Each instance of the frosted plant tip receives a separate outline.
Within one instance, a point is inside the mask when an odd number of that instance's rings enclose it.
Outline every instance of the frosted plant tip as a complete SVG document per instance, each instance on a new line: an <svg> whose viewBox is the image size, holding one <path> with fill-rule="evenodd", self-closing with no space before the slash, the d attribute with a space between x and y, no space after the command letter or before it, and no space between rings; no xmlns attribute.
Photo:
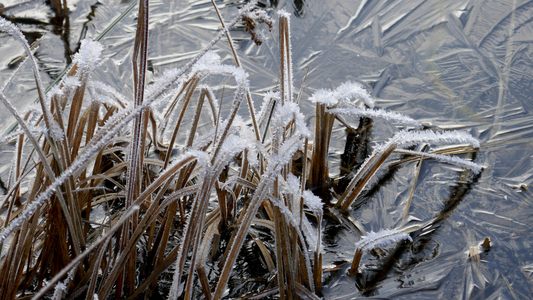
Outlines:
<svg viewBox="0 0 533 300"><path fill-rule="evenodd" d="M283 9L281 9L277 11L278 16L281 18L290 18L291 14L285 10Z"/></svg>
<svg viewBox="0 0 533 300"><path fill-rule="evenodd" d="M403 240L408 240L412 242L412 238L408 233L404 233L402 230L396 229L384 229L377 232L371 232L366 235L361 237L361 240L355 243L356 248L362 251L367 251L379 247L381 248L391 244L397 243Z"/></svg>
<svg viewBox="0 0 533 300"><path fill-rule="evenodd" d="M16 36L23 37L23 35L19 28L13 23L9 21L2 17L0 17L0 30L5 32L12 36Z"/></svg>
<svg viewBox="0 0 533 300"><path fill-rule="evenodd" d="M310 191L306 190L303 195L305 203L309 208L311 211L317 215L322 215L323 209L323 204L321 198L315 195Z"/></svg>

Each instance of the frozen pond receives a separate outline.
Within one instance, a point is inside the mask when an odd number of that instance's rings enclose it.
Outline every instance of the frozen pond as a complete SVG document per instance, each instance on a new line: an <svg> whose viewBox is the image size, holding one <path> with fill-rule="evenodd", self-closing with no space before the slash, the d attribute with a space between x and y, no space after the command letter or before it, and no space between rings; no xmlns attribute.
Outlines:
<svg viewBox="0 0 533 300"><path fill-rule="evenodd" d="M480 151L473 154L476 162L485 168L479 177L463 176L460 169L430 160L404 162L385 171L376 185L352 210L352 219L370 232L401 225L406 202L415 183L409 217L416 223L443 216L432 228L413 234L414 241L395 249L392 257L386 261L374 255L365 255L358 276L346 275L359 237L351 226L329 223L325 230L324 267L332 269L326 272L323 290L325 299L353 299L360 296L404 299L533 299L533 254L532 250L533 232L533 33L533 1L515 0L305 0L283 1L260 1L272 15L282 7L292 14L291 27L295 87L300 87L307 72L301 103L308 125L314 126L314 104L307 100L313 92L321 88L334 88L347 80L362 82L375 98L377 107L406 114L433 130L466 130L481 141ZM30 42L41 39L36 53L45 85L51 84L67 66L69 56L77 51L81 39L100 35L133 2L76 0L68 2L70 13L67 20L58 20L48 5L38 1L2 14L20 26ZM211 40L221 26L210 1L156 0L150 2L149 82L159 77L166 68L181 66ZM127 95L132 95L131 60L135 35L137 9L135 8L101 39L107 60L97 72L96 79L106 82ZM245 71L249 72L251 89L258 111L263 93L276 87L279 74L277 32L277 27L266 35L271 38L261 46L256 46L242 27L232 30ZM29 66L24 66L6 89L7 94L21 110L36 99L35 83ZM10 77L14 69L11 63L23 53L22 48L6 34L0 33L0 87ZM333 179L342 179L341 162L347 141L347 131L336 122L330 152L330 172ZM363 140L362 153L391 136L399 129L385 122L375 121ZM0 155L0 179L7 180L13 148L7 147ZM491 241L491 249L482 253L480 263L469 259L469 249L482 243L487 236ZM231 19L241 1L217 1L224 19ZM216 48L224 63L233 64L233 58L226 42L221 41ZM5 133L14 121L6 110L0 109L0 131ZM217 83L218 93L232 81ZM17 4L14 0L1 3L6 7ZM353 119L350 124L357 126L359 120ZM243 269L242 277L252 276Z"/></svg>

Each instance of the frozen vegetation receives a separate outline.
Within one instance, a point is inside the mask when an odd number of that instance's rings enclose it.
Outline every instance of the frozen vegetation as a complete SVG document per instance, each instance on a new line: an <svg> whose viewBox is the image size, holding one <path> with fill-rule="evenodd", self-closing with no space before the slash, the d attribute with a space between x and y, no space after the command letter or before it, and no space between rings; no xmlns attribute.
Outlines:
<svg viewBox="0 0 533 300"><path fill-rule="evenodd" d="M478 149L480 143L466 132L424 130L421 124L408 116L376 108L371 96L361 84L347 81L334 90L318 89L307 101L313 101L317 107L315 133L311 132L300 109L293 83L290 29L290 13L280 10L276 21L280 34L280 82L278 90L265 93L258 115L254 112L247 72L234 52L236 64L222 64L219 56L210 50L226 36L233 49L230 29L240 22L247 22L257 43L264 42L265 36L257 27L260 22L272 28L274 19L252 1L240 8L236 18L227 24L221 19L222 28L212 41L183 67L168 70L154 83L145 85L149 2L140 1L134 60L135 95L126 95L90 76L106 61L102 57L103 45L89 39L84 39L68 74L46 94L39 76L38 64L22 32L10 22L0 17L0 28L23 45L33 70L40 100L38 105L21 113L14 108L11 100L0 91L0 99L17 121L19 128L0 138L0 146L16 140L7 196L1 203L0 228L0 299L11 299L30 294L35 299L47 295L55 299L84 296L88 300L152 295L162 284L160 275L169 270L173 273L167 297L171 299L221 299L229 294L228 285L245 243L253 240L272 274L269 285L255 296L278 295L282 299L302 298L317 299L322 285L322 231L326 213L347 212L380 168L397 159L393 154L433 159L479 173L483 169L474 162L458 157L407 149L422 143L434 145L459 144ZM318 193L310 175L315 170L323 177L329 177L327 158L332 127L337 117L356 126L362 117L403 125L396 134L376 147L354 173L342 195ZM362 255L373 249L412 241L409 228L392 228L363 234L353 249L355 255L351 271L356 272ZM229 76L236 86L226 114L222 114L222 101L204 79L214 75ZM98 207L105 207L108 213L104 223L91 224L90 215ZM204 133L196 130L203 110L210 116L211 128ZM188 108L194 110L188 129L182 124ZM27 176L34 178L27 183L27 192L21 193L21 185ZM247 103L249 114L239 115L239 108ZM178 137L185 141L176 155Z"/></svg>

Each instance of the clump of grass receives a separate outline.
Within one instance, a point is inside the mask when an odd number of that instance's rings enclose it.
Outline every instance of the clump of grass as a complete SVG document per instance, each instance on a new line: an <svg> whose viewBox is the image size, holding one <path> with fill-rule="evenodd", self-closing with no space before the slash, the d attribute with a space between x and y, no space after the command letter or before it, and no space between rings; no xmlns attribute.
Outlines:
<svg viewBox="0 0 533 300"><path fill-rule="evenodd" d="M472 162L441 155L410 151L403 148L420 143L467 143L478 148L480 143L464 132L401 131L373 151L356 173L344 193L336 200L329 191L328 152L334 120L349 125L344 116L379 118L420 129L421 125L413 119L395 113L376 110L369 94L358 83L346 82L333 91L320 90L311 97L316 103L316 129L313 137L304 121L293 85L290 28L290 15L284 11L278 12L280 57L280 88L266 96L260 116L256 119L246 71L241 67L229 30L242 19L252 26L255 41L262 39L255 22L262 21L272 28L273 20L265 11L255 8L256 1L251 1L239 10L238 16L227 25L212 2L221 22L223 30L183 68L168 70L154 84L146 85L149 8L147 0L139 2L139 13L133 60L134 95L129 97L101 82L92 80L91 74L104 61L101 56L103 45L84 39L68 76L45 95L33 53L18 27L0 18L0 28L22 43L33 68L40 101L39 107L20 114L0 91L0 99L18 121L20 129L3 138L2 142L16 141L13 164L8 182L8 193L0 208L3 212L0 227L0 299L12 299L31 296L36 299L49 294L56 298L107 299L111 297L135 299L144 293L149 298L161 284L161 274L174 265L173 277L168 298L199 298L199 288L206 299L220 299L227 296L228 285L246 240L256 244L272 275L260 296L276 294L282 299L318 298L322 284L322 227L325 203L337 200L334 206L346 211L393 152L440 160L479 172L480 168ZM370 234L358 244L351 270L356 273L363 251L401 240L410 240L409 231L396 229ZM236 87L227 115L222 115L222 102L203 81L211 75L225 75L235 79ZM209 50L225 36L229 41L237 65L221 65L220 57ZM198 135L199 117L207 109L213 123L206 133ZM276 248L271 250L254 227L267 228ZM185 137L185 150L179 155L172 155L179 137ZM299 179L293 172L299 154L303 154L303 169ZM99 222L90 221L96 209L107 210L107 216ZM190 106L195 106L190 127L184 128L185 113ZM237 112L243 102L247 103L250 115L240 116ZM312 154L308 160L308 144L312 144ZM27 178L33 178L21 192Z"/></svg>

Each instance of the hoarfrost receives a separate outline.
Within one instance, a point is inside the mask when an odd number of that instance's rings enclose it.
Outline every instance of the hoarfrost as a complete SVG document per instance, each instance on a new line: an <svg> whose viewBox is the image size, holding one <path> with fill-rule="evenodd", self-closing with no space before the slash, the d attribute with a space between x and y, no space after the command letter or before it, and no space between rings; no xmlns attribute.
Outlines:
<svg viewBox="0 0 533 300"><path fill-rule="evenodd" d="M356 99L363 100L366 105L371 108L374 108L374 103L369 94L360 84L355 82L347 81L338 87L333 94L334 98L336 98L341 103L350 101L350 99Z"/></svg>
<svg viewBox="0 0 533 300"><path fill-rule="evenodd" d="M96 41L86 38L81 41L80 49L73 57L73 62L77 63L78 67L81 72L82 77L86 76L95 69L102 60L101 56L103 49L102 44Z"/></svg>
<svg viewBox="0 0 533 300"><path fill-rule="evenodd" d="M392 122L412 126L419 129L423 127L419 122L407 116L398 113L385 111L380 109L372 109L352 107L344 107L342 108L333 108L328 110L329 113L337 115L348 115L358 117L366 117L374 119L383 119Z"/></svg>
<svg viewBox="0 0 533 300"><path fill-rule="evenodd" d="M336 108L333 106L338 105L344 108L344 105L349 104L351 99L361 100L370 108L374 108L374 103L372 99L366 90L358 83L349 81L342 84L333 91L328 89L321 89L316 92L309 98L312 102L319 103L323 104L330 108Z"/></svg>
<svg viewBox="0 0 533 300"><path fill-rule="evenodd" d="M62 141L65 135L64 132L59 125L55 120L51 120L51 127L48 131L48 132L51 138L57 142L58 142Z"/></svg>
<svg viewBox="0 0 533 300"><path fill-rule="evenodd" d="M259 115L259 117L258 122L260 126L262 126L269 116L273 106L275 102L279 101L280 97L280 93L278 92L271 91L267 91L263 97L263 101Z"/></svg>
<svg viewBox="0 0 533 300"><path fill-rule="evenodd" d="M362 236L360 241L355 243L356 248L362 251L368 251L378 247L382 248L388 245L397 243L403 240L413 241L409 234L397 229L384 229L377 232L372 231L365 236Z"/></svg>
<svg viewBox="0 0 533 300"><path fill-rule="evenodd" d="M418 144L423 142L427 143L438 144L469 144L476 148L480 147L479 141L472 137L469 133L462 131L454 131L436 132L429 130L425 131L401 131L397 133L390 139L388 143L392 143L398 146L403 148Z"/></svg>
<svg viewBox="0 0 533 300"><path fill-rule="evenodd" d="M335 99L333 94L331 90L327 89L321 89L317 91L308 99L311 101L315 103L319 103L324 104L328 107L332 107L338 103L337 99Z"/></svg>
<svg viewBox="0 0 533 300"><path fill-rule="evenodd" d="M321 198L315 195L311 192L311 191L308 190L304 191L303 195L305 202L305 203L309 208L315 215L320 216L323 214L323 204Z"/></svg>
<svg viewBox="0 0 533 300"><path fill-rule="evenodd" d="M458 157L445 155L435 154L416 151L406 150L402 149L398 149L394 152L405 154L422 156L423 157L436 159L436 160L454 165L467 169L472 170L475 174L479 174L482 170L482 167L477 164L473 162L462 159Z"/></svg>
<svg viewBox="0 0 533 300"><path fill-rule="evenodd" d="M277 11L278 16L281 17L286 18L290 18L291 14L285 10L283 9L281 9Z"/></svg>

